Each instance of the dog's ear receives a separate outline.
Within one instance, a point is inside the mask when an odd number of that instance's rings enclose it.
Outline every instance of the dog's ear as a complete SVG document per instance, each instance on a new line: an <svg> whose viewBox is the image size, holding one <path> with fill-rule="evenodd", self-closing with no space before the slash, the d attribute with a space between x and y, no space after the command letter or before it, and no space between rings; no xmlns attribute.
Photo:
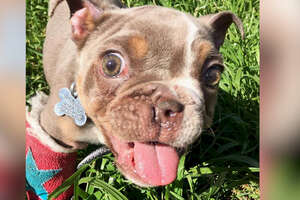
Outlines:
<svg viewBox="0 0 300 200"><path fill-rule="evenodd" d="M203 16L199 18L200 21L205 23L206 24L211 28L213 40L217 49L219 49L222 44L223 44L227 30L232 23L234 23L238 28L243 39L244 37L244 31L242 22L236 15L231 12L227 11L223 11L216 14L209 15Z"/></svg>
<svg viewBox="0 0 300 200"><path fill-rule="evenodd" d="M90 32L94 30L97 22L98 20L101 16L103 11L107 10L116 9L123 7L119 0L67 0L69 7L71 15L72 37L73 41L77 44L79 45L83 43Z"/></svg>
<svg viewBox="0 0 300 200"><path fill-rule="evenodd" d="M125 8L125 6L118 0L87 0L90 2L98 8L102 10L111 9ZM71 15L72 15L77 11L83 8L84 6L84 1L86 0L66 0L70 10Z"/></svg>

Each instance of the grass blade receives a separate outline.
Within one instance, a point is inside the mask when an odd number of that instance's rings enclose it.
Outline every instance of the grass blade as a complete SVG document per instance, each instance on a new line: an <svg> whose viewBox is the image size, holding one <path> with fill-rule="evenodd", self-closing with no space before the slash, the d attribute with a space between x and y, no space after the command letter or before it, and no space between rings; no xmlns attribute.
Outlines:
<svg viewBox="0 0 300 200"><path fill-rule="evenodd" d="M114 199L119 200L128 200L120 191L103 181L98 179L94 179L91 183L91 185L97 188L104 190L111 195Z"/></svg>
<svg viewBox="0 0 300 200"><path fill-rule="evenodd" d="M173 195L176 199L181 200L186 200L184 198L172 191L170 191L170 194Z"/></svg>
<svg viewBox="0 0 300 200"><path fill-rule="evenodd" d="M85 171L88 166L89 165L86 165L82 167L78 170L63 183L50 194L48 198L49 198L49 200L55 199L56 198L61 194L71 187L79 176L80 176L83 171Z"/></svg>

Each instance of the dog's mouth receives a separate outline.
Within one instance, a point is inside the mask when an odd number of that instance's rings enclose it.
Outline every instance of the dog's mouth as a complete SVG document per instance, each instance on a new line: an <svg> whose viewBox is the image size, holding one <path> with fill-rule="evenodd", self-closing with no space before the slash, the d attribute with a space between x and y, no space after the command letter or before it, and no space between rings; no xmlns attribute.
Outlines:
<svg viewBox="0 0 300 200"><path fill-rule="evenodd" d="M132 142L128 142L122 141L114 136L110 136L113 150L115 154L116 158L116 163L127 178L132 178L139 182L143 185L152 186L160 186L169 184L174 181L177 175L177 169L179 161L179 156L175 148L166 144L155 142L140 142L136 141Z"/></svg>
<svg viewBox="0 0 300 200"><path fill-rule="evenodd" d="M185 104L173 94L167 86L160 84L156 85L151 84L147 86L138 86L132 90L110 103L106 111L105 119L102 117L102 127L105 131L107 142L116 158L115 160L121 172L129 179L141 186L160 186L169 184L174 181L177 175L177 171L179 160L179 154L174 146L182 131L182 126L185 109Z"/></svg>

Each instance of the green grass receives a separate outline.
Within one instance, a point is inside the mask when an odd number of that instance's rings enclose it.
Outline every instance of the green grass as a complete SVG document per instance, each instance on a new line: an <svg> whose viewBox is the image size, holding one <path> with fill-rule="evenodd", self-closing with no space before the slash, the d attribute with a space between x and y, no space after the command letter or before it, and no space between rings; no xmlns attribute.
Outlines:
<svg viewBox="0 0 300 200"><path fill-rule="evenodd" d="M150 4L162 5L190 13L195 16L203 15L224 10L230 10L237 14L243 21L245 30L245 39L242 41L235 26L231 26L221 51L224 57L226 68L221 80L218 104L216 108L214 123L211 129L204 132L200 138L182 158L179 166L177 180L168 186L156 188L141 188L124 179L113 163L114 157L110 154L86 166L86 169L76 174L63 186L68 187L67 183L75 184L75 197L80 196L84 199L128 199L202 199L259 199L259 187L258 183L259 177L258 159L259 145L259 13L259 1L223 0L212 1L208 0L123 0L128 7ZM27 0L27 28L26 32L27 36L26 44L27 54L26 89L27 95L26 101L38 91L43 91L47 93L49 89L45 81L42 68L42 46L45 35L45 27L47 20L47 0ZM92 147L87 150L78 152L81 159L94 148Z"/></svg>

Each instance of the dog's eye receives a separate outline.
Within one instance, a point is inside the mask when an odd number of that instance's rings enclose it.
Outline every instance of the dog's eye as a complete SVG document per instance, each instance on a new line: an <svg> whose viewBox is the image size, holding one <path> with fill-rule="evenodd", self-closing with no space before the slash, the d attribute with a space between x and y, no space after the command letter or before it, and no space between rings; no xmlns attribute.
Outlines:
<svg viewBox="0 0 300 200"><path fill-rule="evenodd" d="M207 86L211 88L215 88L217 87L219 82L221 78L221 75L223 71L224 67L220 65L212 65L212 66L208 68L205 74L205 78L204 76L206 86Z"/></svg>
<svg viewBox="0 0 300 200"><path fill-rule="evenodd" d="M125 63L123 58L120 54L116 53L109 53L104 56L102 60L102 65L103 73L108 76L111 77L115 77L119 75L122 71L124 67Z"/></svg>

